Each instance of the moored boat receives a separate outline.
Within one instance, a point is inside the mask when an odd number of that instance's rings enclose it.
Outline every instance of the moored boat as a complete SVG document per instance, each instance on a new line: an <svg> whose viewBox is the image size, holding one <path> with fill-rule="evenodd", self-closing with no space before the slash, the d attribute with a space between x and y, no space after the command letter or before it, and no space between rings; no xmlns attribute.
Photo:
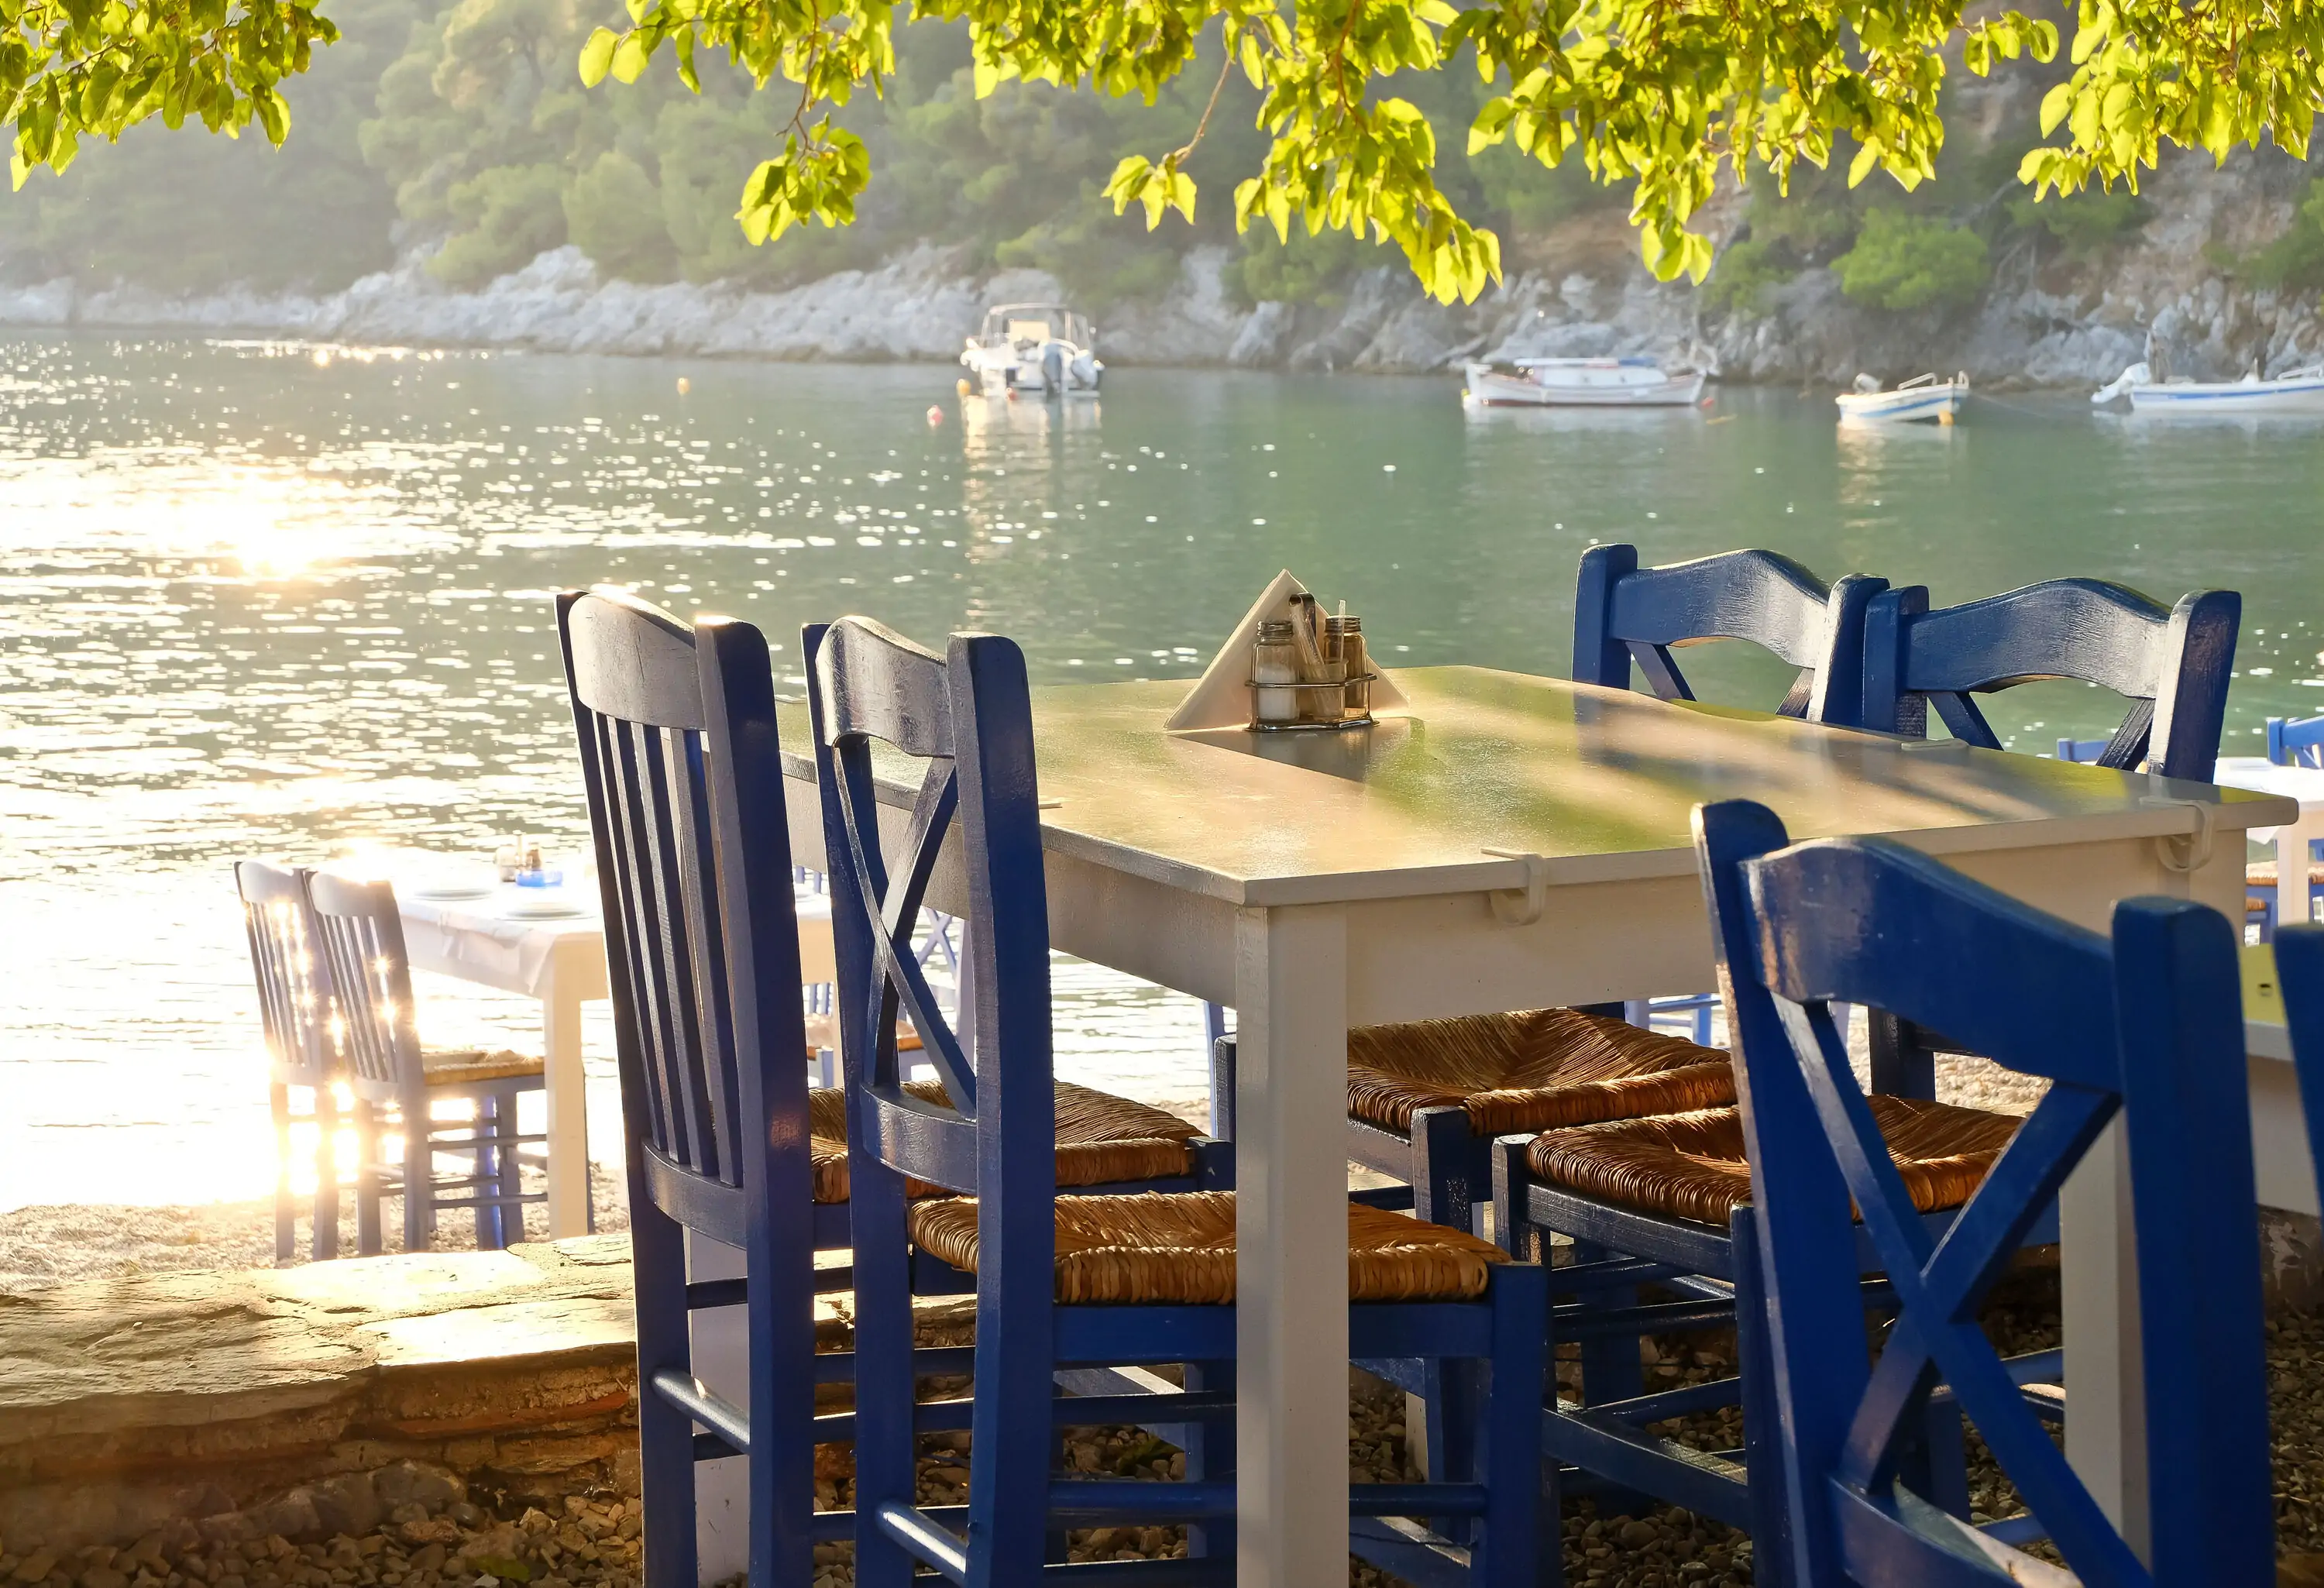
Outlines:
<svg viewBox="0 0 2324 1588"><path fill-rule="evenodd" d="M2324 365L2317 365L2273 377L2263 378L2255 368L2235 382L2156 381L2150 365L2141 362L2128 365L2117 379L2091 395L2092 404L2102 405L2126 396L2136 413L2231 414L2324 414Z"/></svg>
<svg viewBox="0 0 2324 1588"><path fill-rule="evenodd" d="M1953 423L1970 384L1965 372L1942 382L1932 371L1886 391L1869 375L1858 374L1854 392L1841 393L1835 398L1842 423L1932 422L1948 425Z"/></svg>
<svg viewBox="0 0 2324 1588"><path fill-rule="evenodd" d="M971 371L986 396L1004 396L1012 391L1037 392L1047 395L1093 394L1098 391L1105 366L1095 355L1095 329L1087 318L1060 304L1018 303L991 306L977 336L968 338L959 362Z"/></svg>
<svg viewBox="0 0 2324 1588"><path fill-rule="evenodd" d="M1653 358L1635 357L1545 357L1501 362L1469 362L1465 366L1464 402L1472 405L1688 406L1697 402L1706 377L1702 371L1666 374Z"/></svg>

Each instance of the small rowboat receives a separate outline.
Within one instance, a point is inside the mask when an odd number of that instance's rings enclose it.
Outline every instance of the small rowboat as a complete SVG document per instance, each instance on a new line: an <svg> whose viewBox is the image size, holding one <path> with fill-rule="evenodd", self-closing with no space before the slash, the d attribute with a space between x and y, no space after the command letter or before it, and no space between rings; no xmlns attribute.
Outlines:
<svg viewBox="0 0 2324 1588"><path fill-rule="evenodd" d="M1701 371L1669 375L1650 357L1544 357L1501 363L1469 362L1465 366L1467 384L1462 400L1471 405L1631 407L1636 406L1692 406L1698 399L1706 377Z"/></svg>
<svg viewBox="0 0 2324 1588"><path fill-rule="evenodd" d="M1841 393L1835 399L1842 423L1932 422L1946 425L1953 424L1961 402L1969 390L1969 380L1964 372L1947 381L1939 381L1932 372L1902 383L1894 389L1883 391L1871 376L1858 374L1855 392Z"/></svg>
<svg viewBox="0 0 2324 1588"><path fill-rule="evenodd" d="M2143 362L2129 365L2116 380L2092 395L2093 404L2104 404L2126 394L2134 411L2140 413L2233 414L2324 414L2324 365L2316 365L2264 380L2255 369L2236 382L2153 381L2151 366Z"/></svg>

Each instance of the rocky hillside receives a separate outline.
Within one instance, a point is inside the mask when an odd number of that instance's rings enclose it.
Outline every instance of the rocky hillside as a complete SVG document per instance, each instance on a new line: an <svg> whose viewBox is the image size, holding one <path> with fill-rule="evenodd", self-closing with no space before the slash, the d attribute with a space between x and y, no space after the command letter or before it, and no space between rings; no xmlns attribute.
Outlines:
<svg viewBox="0 0 2324 1588"><path fill-rule="evenodd" d="M1964 369L1987 387L2102 383L2138 357L2159 355L2173 373L2202 377L2294 367L2324 355L2316 287L2251 284L2270 272L2244 267L2307 226L2308 168L2271 152L2238 157L2218 171L2200 158L2172 157L2146 186L2137 226L2089 246L2067 247L2037 229L2003 230L1984 282L1969 300L1907 309L1877 307L1843 291L1843 270L1800 247L1754 256L1751 291L1720 291L1722 272L1771 212L1743 194L1722 198L1713 225L1729 247L1707 289L1656 283L1637 265L1635 241L1618 209L1591 209L1514 247L1508 281L1472 306L1445 308L1422 299L1401 269L1385 266L1353 276L1342 291L1305 305L1240 300L1229 248L1194 248L1165 292L1105 316L1101 349L1115 364L1218 365L1317 371L1434 372L1470 357L1646 353L1708 368L1729 381L1831 385L1865 370L1891 380L1929 369ZM558 247L475 291L444 286L416 256L332 294L242 291L180 296L133 286L93 288L65 279L0 290L0 325L240 331L360 342L516 346L551 351L844 360L950 360L990 300L1063 295L1041 271L967 271L959 250L920 245L873 270L841 272L786 291L606 280L576 246Z"/></svg>

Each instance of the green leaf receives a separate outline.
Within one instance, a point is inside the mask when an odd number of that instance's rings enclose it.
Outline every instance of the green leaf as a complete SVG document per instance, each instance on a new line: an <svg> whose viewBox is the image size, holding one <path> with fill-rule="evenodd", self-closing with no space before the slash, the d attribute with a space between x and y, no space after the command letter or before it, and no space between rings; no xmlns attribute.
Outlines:
<svg viewBox="0 0 2324 1588"><path fill-rule="evenodd" d="M609 29L601 26L592 33L582 50L579 60L579 74L585 87L595 87L604 79L610 69L620 38Z"/></svg>

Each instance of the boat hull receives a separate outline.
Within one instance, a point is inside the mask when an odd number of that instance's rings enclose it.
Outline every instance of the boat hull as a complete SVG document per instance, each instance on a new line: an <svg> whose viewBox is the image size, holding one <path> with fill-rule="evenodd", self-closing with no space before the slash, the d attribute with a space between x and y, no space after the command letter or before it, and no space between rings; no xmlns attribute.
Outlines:
<svg viewBox="0 0 2324 1588"><path fill-rule="evenodd" d="M1873 393L1843 393L1836 398L1841 422L1849 424L1950 423L1957 416L1966 389L1954 383Z"/></svg>
<svg viewBox="0 0 2324 1588"><path fill-rule="evenodd" d="M2324 378L2296 381L2208 383L2197 383L2132 386L2128 392L2134 412L2215 415L2274 414L2324 414Z"/></svg>
<svg viewBox="0 0 2324 1588"><path fill-rule="evenodd" d="M1589 385L1574 383L1546 383L1497 371L1485 364L1467 365L1466 401L1480 406L1545 407L1562 406L1605 408L1692 406L1698 401L1707 375L1700 372L1655 381Z"/></svg>

